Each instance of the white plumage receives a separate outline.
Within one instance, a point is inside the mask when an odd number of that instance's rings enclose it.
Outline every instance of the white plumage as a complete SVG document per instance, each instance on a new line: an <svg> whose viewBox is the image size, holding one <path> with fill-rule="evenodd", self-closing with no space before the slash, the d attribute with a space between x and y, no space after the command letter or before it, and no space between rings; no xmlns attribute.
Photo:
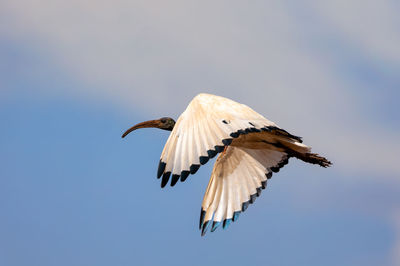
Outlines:
<svg viewBox="0 0 400 266"><path fill-rule="evenodd" d="M319 155L310 153L311 148L301 143L301 138L290 134L247 106L223 97L207 94L198 94L190 103L175 124L162 152L158 172L158 178L162 177L161 186L164 187L171 179L171 186L175 185L179 179L184 182L188 176L194 173L211 158L220 153L216 161L202 204L200 219L200 227L203 236L210 224L213 232L221 223L225 229L231 222L237 220L239 213L244 211L250 203L254 202L255 198L260 195L262 189L266 187L267 179L272 176L272 172L276 172L287 163L290 157L296 157L304 161L326 167L330 165L329 161Z"/></svg>
<svg viewBox="0 0 400 266"><path fill-rule="evenodd" d="M276 125L246 106L225 98L208 94L200 94L193 99L185 110L178 119L168 139L161 156L161 161L166 163L166 167L165 172L170 172L176 175L180 175L183 170L190 170L191 165L201 165L200 158L208 158L214 149L216 151L221 151L225 145L222 140L233 138L229 135L239 130L251 127L250 122L259 127Z"/></svg>

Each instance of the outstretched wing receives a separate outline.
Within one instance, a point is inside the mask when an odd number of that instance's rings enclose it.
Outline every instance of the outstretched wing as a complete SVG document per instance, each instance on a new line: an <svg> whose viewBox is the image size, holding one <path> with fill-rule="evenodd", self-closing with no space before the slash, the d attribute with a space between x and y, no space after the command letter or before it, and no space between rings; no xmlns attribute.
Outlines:
<svg viewBox="0 0 400 266"><path fill-rule="evenodd" d="M200 166L208 162L208 160L224 150L224 146L230 145L232 139L251 132L269 131L273 129L280 129L273 123L247 106L223 97L207 94L198 94L190 103L187 108L178 119L169 137L161 155L157 176L162 178L161 186L164 187L168 182L171 176L171 186L175 185L178 180L184 181L191 174L196 173Z"/></svg>
<svg viewBox="0 0 400 266"><path fill-rule="evenodd" d="M267 179L271 178L273 172L278 172L280 168L288 163L289 156L285 152L265 149L261 150L241 148L231 146L226 149L226 151L219 156L214 166L211 177L202 204L199 226L203 236L211 225L212 232L222 224L225 229L232 221L236 221L240 213L246 210L249 204L254 202L261 192L267 186Z"/></svg>

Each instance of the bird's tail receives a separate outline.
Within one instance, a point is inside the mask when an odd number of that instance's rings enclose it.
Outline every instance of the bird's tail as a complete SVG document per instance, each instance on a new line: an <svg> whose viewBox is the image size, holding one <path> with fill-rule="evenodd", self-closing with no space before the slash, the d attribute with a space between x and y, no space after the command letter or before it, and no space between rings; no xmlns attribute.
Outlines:
<svg viewBox="0 0 400 266"><path fill-rule="evenodd" d="M320 156L319 154L313 153L300 153L296 152L293 156L305 162L313 164L317 164L323 167L328 167L332 165L332 164L329 160L324 157Z"/></svg>
<svg viewBox="0 0 400 266"><path fill-rule="evenodd" d="M320 165L322 167L328 167L332 165L332 163L327 159L326 158L315 153L311 153L311 148L301 143L295 142L296 143L281 142L281 144L286 148L284 148L286 153L291 157L295 157L303 161L308 163Z"/></svg>
<svg viewBox="0 0 400 266"><path fill-rule="evenodd" d="M279 138L281 139L276 139L279 144L287 154L291 157L295 157L305 162L319 165L323 167L328 167L332 165L332 163L326 158L315 153L311 153L311 148L308 146L303 144L296 140L285 138L287 139L285 139Z"/></svg>

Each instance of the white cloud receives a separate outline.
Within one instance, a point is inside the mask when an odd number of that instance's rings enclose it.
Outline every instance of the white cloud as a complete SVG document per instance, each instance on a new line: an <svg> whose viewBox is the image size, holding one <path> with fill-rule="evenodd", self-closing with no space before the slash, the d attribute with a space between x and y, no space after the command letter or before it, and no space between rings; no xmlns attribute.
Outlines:
<svg viewBox="0 0 400 266"><path fill-rule="evenodd" d="M333 1L319 1L311 0L310 3L320 15L325 18L327 23L335 30L337 34L365 53L378 60L383 60L387 63L394 63L398 65L400 61L400 29L398 26L400 22L398 12L400 7L397 1L383 0L384 1L364 0L357 0L347 1L343 0Z"/></svg>
<svg viewBox="0 0 400 266"><path fill-rule="evenodd" d="M400 37L397 14L387 1L341 1L331 2L309 1L305 8L315 16L311 22L282 2L244 1L91 1L13 1L2 1L3 18L8 24L0 31L9 38L16 38L35 45L78 80L85 83L88 91L72 91L78 97L87 97L105 100L129 110L141 109L153 116L165 115L178 116L195 94L205 91L225 96L247 104L288 130L305 137L306 142L314 146L314 150L331 158L339 169L363 172L382 172L392 176L400 173L400 166L396 161L399 156L400 145L397 134L375 119L366 116L362 111L366 108L360 84L338 72L332 64L336 59L334 54L326 50L324 54L313 52L313 42L307 39L311 36L317 39L328 35L335 41L350 49L359 48L362 55L372 62L383 63L399 68L400 49L398 45Z"/></svg>

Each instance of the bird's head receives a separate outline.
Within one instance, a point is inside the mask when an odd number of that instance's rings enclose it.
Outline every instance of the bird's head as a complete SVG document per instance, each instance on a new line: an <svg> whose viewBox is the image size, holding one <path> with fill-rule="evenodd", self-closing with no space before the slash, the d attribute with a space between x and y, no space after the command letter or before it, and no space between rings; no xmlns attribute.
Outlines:
<svg viewBox="0 0 400 266"><path fill-rule="evenodd" d="M174 127L175 123L175 122L172 118L166 117L165 117L155 120L146 121L135 125L130 128L123 133L122 138L123 138L131 132L137 129L142 128L159 128L165 130L172 131Z"/></svg>

